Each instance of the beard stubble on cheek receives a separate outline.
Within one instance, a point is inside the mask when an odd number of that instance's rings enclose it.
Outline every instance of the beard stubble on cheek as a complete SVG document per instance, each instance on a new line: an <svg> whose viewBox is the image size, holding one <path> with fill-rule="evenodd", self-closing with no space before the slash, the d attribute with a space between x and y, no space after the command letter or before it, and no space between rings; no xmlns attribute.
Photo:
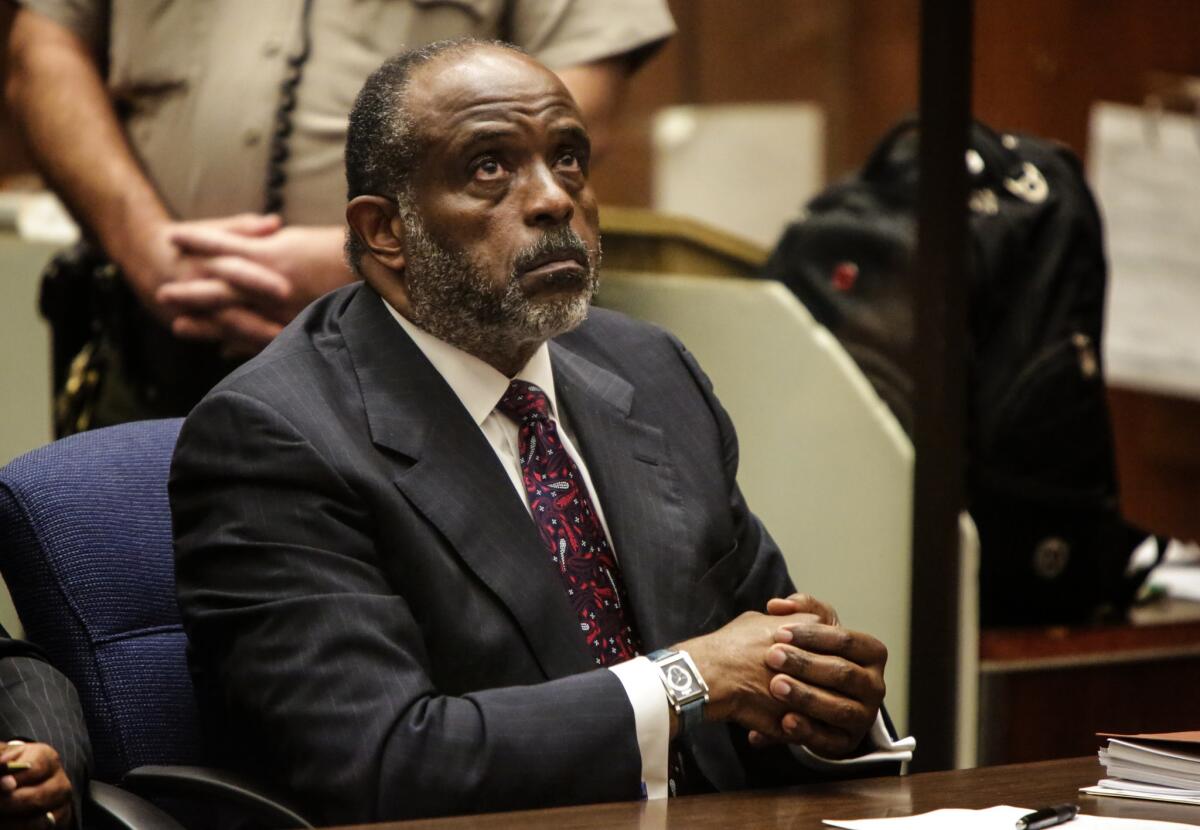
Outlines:
<svg viewBox="0 0 1200 830"><path fill-rule="evenodd" d="M600 250L591 253L580 235L567 225L549 231L534 244L516 253L513 270L501 284L492 279L485 268L472 261L465 251L455 250L433 239L414 212L402 212L406 236L406 283L414 322L435 336L476 356L496 354L515 344L546 340L577 327L585 318L598 285ZM520 275L536 258L559 251L577 254L589 264L582 270L568 270L541 284L550 296L529 296Z"/></svg>

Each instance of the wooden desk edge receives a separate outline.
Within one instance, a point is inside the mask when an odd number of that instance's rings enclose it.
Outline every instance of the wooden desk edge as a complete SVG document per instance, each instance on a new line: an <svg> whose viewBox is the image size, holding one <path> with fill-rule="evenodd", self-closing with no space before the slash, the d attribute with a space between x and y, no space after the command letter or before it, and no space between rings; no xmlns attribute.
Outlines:
<svg viewBox="0 0 1200 830"><path fill-rule="evenodd" d="M822 820L911 815L945 807L980 809L1003 804L1031 809L1051 803L1077 801L1085 814L1200 823L1200 808L1151 802L1084 796L1078 788L1095 784L1104 773L1095 756L1089 757L895 777L828 782L783 789L696 796L649 802L621 802L369 825L376 830L455 830L468 827L501 828L540 828L558 830L618 827L639 829L661 827L720 828L735 826L813 830L823 827Z"/></svg>

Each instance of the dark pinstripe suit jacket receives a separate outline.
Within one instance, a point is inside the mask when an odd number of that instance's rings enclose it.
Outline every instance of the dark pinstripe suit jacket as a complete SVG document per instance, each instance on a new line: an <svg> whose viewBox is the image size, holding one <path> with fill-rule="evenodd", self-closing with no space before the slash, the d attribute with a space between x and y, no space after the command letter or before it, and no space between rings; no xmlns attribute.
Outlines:
<svg viewBox="0 0 1200 830"><path fill-rule="evenodd" d="M226 743L224 761L241 760L275 779L324 820L339 822L639 797L640 767L632 710L615 675L592 666L577 624L525 508L488 443L457 398L367 286L351 286L328 295L305 311L270 347L220 384L188 417L176 449L170 482L180 601L202 708ZM735 486L736 443L731 423L689 353L662 331L597 308L581 328L550 343L557 390L604 506L645 647L652 650L716 628L737 614L792 590L781 556ZM699 731L691 748L704 777L722 789L764 781L743 753L744 735L720 724ZM794 768L783 753L769 763L776 772Z"/></svg>
<svg viewBox="0 0 1200 830"><path fill-rule="evenodd" d="M26 642L10 639L4 629L0 627L0 742L17 739L48 744L58 752L73 787L76 823L81 813L81 794L86 790L91 759L90 744L76 691L68 679L48 663L37 648Z"/></svg>

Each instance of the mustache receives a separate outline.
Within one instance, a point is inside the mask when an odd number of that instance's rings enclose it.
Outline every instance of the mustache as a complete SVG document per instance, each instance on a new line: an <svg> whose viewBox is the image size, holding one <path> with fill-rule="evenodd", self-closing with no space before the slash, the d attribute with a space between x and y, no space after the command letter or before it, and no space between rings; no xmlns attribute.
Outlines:
<svg viewBox="0 0 1200 830"><path fill-rule="evenodd" d="M545 233L537 242L518 251L514 259L513 278L546 262L554 260L574 259L591 271L593 264L593 258L587 245L575 230L569 226L561 226Z"/></svg>

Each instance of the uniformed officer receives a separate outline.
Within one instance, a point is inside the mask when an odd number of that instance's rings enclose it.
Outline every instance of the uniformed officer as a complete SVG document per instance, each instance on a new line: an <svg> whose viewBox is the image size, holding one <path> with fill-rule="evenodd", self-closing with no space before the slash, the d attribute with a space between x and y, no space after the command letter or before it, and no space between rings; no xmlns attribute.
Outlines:
<svg viewBox="0 0 1200 830"><path fill-rule="evenodd" d="M101 334L76 364L72 390L81 400L67 400L62 432L140 418L184 414L240 358L259 351L308 301L352 278L342 258L344 196L342 154L348 110L364 79L385 58L407 47L460 35L509 39L557 71L579 103L600 146L630 72L674 30L665 0L275 0L266 4L228 0L160 0L151 6L130 0L20 0L9 43L9 99L48 180L115 267L99 271L120 278L99 309Z"/></svg>

